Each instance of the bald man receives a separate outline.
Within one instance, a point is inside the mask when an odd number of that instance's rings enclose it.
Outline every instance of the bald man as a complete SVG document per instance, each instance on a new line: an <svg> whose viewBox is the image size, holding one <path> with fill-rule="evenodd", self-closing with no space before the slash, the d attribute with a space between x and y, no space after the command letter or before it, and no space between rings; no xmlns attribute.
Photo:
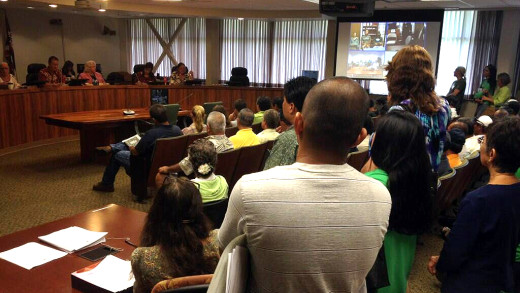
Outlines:
<svg viewBox="0 0 520 293"><path fill-rule="evenodd" d="M251 257L251 291L258 292L366 292L365 278L375 260L387 229L391 205L391 199L387 188L379 182L367 177L345 163L348 151L364 139L367 131L361 128L368 111L369 101L367 94L357 83L347 78L334 78L321 82L312 88L305 99L303 111L295 114L294 127L299 146L295 164L276 167L266 171L243 176L236 184L231 194L227 212L219 233L219 242L222 249L238 235L245 234Z"/></svg>

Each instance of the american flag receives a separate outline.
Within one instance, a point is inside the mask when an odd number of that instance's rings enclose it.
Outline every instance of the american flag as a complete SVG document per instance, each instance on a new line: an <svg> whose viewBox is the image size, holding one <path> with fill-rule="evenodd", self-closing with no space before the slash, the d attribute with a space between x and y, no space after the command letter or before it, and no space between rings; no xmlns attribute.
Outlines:
<svg viewBox="0 0 520 293"><path fill-rule="evenodd" d="M7 15L5 15L6 31L6 40L4 48L4 53L5 59L8 64L10 68L11 73L15 74L16 69L14 51L12 44L12 35L9 24L8 20Z"/></svg>

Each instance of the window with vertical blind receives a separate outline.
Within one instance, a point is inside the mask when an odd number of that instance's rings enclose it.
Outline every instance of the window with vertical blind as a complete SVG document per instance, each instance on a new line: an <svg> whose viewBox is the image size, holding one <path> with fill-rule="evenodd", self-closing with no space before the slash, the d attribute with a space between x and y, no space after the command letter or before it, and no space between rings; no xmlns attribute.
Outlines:
<svg viewBox="0 0 520 293"><path fill-rule="evenodd" d="M476 11L445 11L444 18L438 67L436 93L439 95L446 95L448 92L452 83L456 79L453 74L457 66L462 66L468 69L470 47L472 44L473 33L475 28ZM467 81L471 81L473 76L467 75L466 77ZM469 87L466 87L466 94L468 94ZM470 74L471 70L467 70L467 74Z"/></svg>
<svg viewBox="0 0 520 293"><path fill-rule="evenodd" d="M284 84L287 80L301 75L303 70L314 70L319 71L319 79L324 79L327 27L328 22L324 20L292 20L276 21L254 20L226 20L222 21L221 31L222 41L222 63L221 80L229 80L232 67L244 67L248 69L248 77L252 83L261 83Z"/></svg>
<svg viewBox="0 0 520 293"><path fill-rule="evenodd" d="M286 21L275 21L273 31L273 42L271 76L271 83L284 84L287 80L301 75L303 70L309 70L318 71L318 80L324 79L326 52L327 24L329 23L325 20L290 20Z"/></svg>
<svg viewBox="0 0 520 293"><path fill-rule="evenodd" d="M186 22L171 47L171 50L177 62L181 62L185 63L189 70L193 71L196 78L204 79L206 76L206 26L205 19L201 18L188 18ZM132 19L128 21L129 29L129 36L131 41L130 49L129 71L132 72L134 65L149 62L155 63L159 58L163 51L163 49L159 41L155 36L145 19ZM170 37L172 36L182 19L180 18L159 18L150 20L166 43L170 42ZM162 76L169 76L174 65L172 61L166 55L156 71Z"/></svg>
<svg viewBox="0 0 520 293"><path fill-rule="evenodd" d="M261 20L248 20L222 19L221 34L221 80L229 80L232 68L237 67L244 67L248 69L248 76L251 82L258 83L269 83L270 45L270 22Z"/></svg>

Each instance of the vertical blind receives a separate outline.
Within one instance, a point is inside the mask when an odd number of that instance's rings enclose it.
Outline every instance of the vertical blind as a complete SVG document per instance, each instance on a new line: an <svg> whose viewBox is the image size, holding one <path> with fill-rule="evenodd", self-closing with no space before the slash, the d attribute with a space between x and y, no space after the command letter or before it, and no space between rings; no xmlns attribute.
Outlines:
<svg viewBox="0 0 520 293"><path fill-rule="evenodd" d="M221 61L222 65L221 80L229 80L232 67L247 67L249 80L254 83L261 83L284 84L287 80L301 75L303 70L314 70L319 71L319 79L324 79L327 29L327 20L299 20L277 21L251 20L222 20L222 51Z"/></svg>
<svg viewBox="0 0 520 293"><path fill-rule="evenodd" d="M193 71L196 78L205 78L206 74L206 28L205 19L201 18L188 18L186 22L170 48L177 62L181 62L185 63L189 70ZM145 19L131 19L129 22L129 29L131 42L130 51L130 71L133 72L133 66L137 64L143 64L147 62L155 63L163 52L163 48ZM171 37L182 20L178 18L149 19L166 43L169 43ZM174 65L172 61L166 55L156 71L163 76L169 76Z"/></svg>
<svg viewBox="0 0 520 293"><path fill-rule="evenodd" d="M444 14L444 20L442 33L438 67L437 84L436 91L438 95L446 95L448 92L453 81L456 79L453 75L454 71L458 66L462 66L468 69L466 78L468 84L473 78L470 68L468 68L469 62L469 54L476 22L475 11L446 11ZM466 86L466 94L469 94L470 87Z"/></svg>
<svg viewBox="0 0 520 293"><path fill-rule="evenodd" d="M248 76L251 82L258 83L269 83L270 44L270 25L268 21L258 20L245 20L223 19L221 27L221 80L229 80L232 68L237 67L244 67L248 69Z"/></svg>

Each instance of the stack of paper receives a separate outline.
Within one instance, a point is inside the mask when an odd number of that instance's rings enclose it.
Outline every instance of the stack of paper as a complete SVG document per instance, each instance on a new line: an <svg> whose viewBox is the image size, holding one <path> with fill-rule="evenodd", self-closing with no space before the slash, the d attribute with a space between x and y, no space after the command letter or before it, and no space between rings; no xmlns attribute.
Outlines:
<svg viewBox="0 0 520 293"><path fill-rule="evenodd" d="M70 253L92 246L96 245L100 243L105 242L105 235L109 232L96 232L87 230L79 227L74 226L68 228L57 231L47 235L38 237L41 240L69 253Z"/></svg>
<svg viewBox="0 0 520 293"><path fill-rule="evenodd" d="M228 265L227 274L226 289L226 293L241 293L246 291L247 281L249 269L249 265L248 252L247 248L241 246L237 246L228 255Z"/></svg>
<svg viewBox="0 0 520 293"><path fill-rule="evenodd" d="M135 279L133 275L130 261L123 260L111 255L109 255L94 268L83 272L73 272L71 275L91 284L109 291L112 292L117 292L122 291L133 286Z"/></svg>
<svg viewBox="0 0 520 293"><path fill-rule="evenodd" d="M29 270L35 267L67 255L67 253L51 248L42 245L34 242L30 242L23 245L0 253L0 258L22 267Z"/></svg>

